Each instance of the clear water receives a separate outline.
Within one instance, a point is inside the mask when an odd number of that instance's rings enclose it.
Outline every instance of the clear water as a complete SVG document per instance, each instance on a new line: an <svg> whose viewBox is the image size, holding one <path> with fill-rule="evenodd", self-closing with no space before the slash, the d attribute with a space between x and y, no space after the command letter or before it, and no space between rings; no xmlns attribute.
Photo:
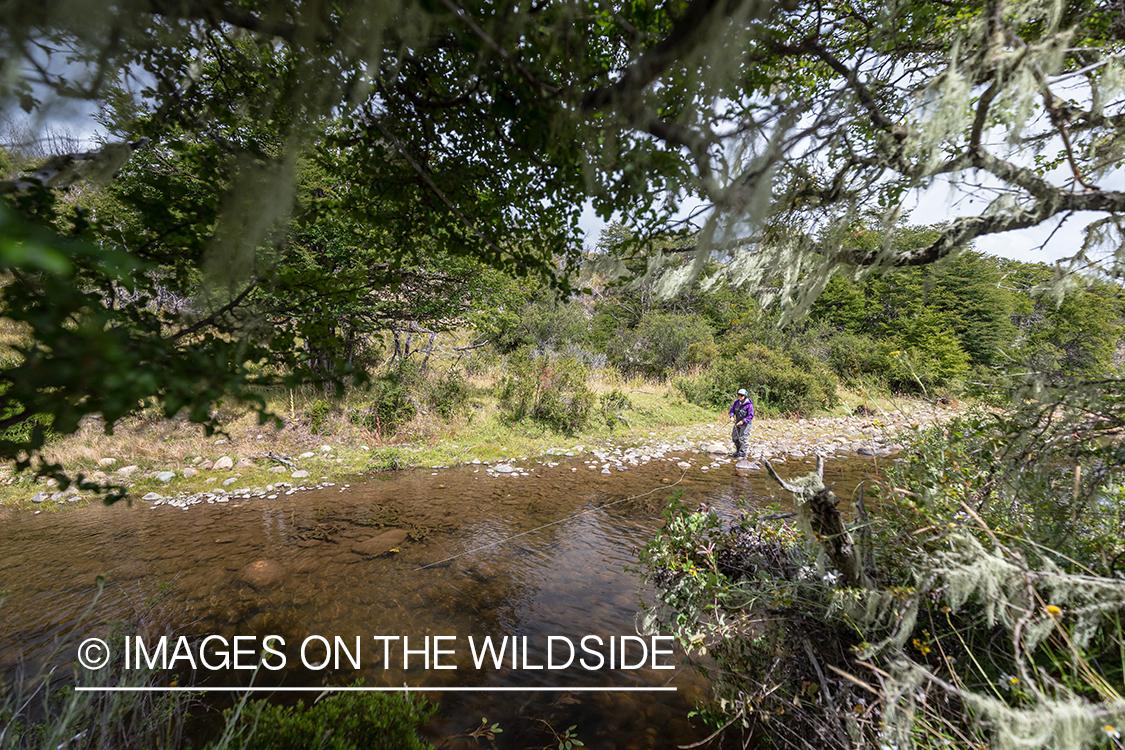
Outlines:
<svg viewBox="0 0 1125 750"><path fill-rule="evenodd" d="M431 693L441 707L430 728L435 744L479 725L482 717L503 726L498 748L543 747L570 725L589 748L661 748L698 742L711 732L687 713L706 696L707 684L689 668L671 669L523 669L523 662L475 669L467 638L527 637L527 665L544 664L548 636L613 638L636 634L634 617L650 595L635 572L636 552L660 525L660 504L675 490L729 512L739 503L755 505L788 501L763 472L740 478L728 464L704 473L695 468L682 478L674 459L703 457L682 453L606 477L576 457L551 468L526 461L531 477L488 477L483 467L404 472L286 496L190 507L96 506L54 514L7 511L0 515L0 589L10 594L0 607L0 673L7 678L55 663L69 671L83 638L106 635L109 619L139 623L141 635L152 639L161 634L285 637L286 669L254 676L260 686L346 685L361 677L370 686L516 687L518 692ZM361 666L311 670L300 665L299 645L308 635L341 636L350 648L361 636ZM444 660L458 669L424 669L418 654L404 671L397 641L387 665L375 635L408 636L415 650L426 636L457 636ZM384 531L386 527L409 530L422 539L402 542L397 553L371 559L352 551L352 546ZM858 459L829 461L825 478L843 498L874 467ZM177 668L181 685L246 685L249 672L190 672L182 660ZM260 559L281 565L280 581L255 589L239 572ZM674 686L676 692L533 692L525 688L653 687ZM806 473L812 466L791 461L778 467L784 477ZM93 606L96 576L106 574L105 591ZM480 746L462 737L445 743L447 748ZM151 612L147 606L167 582L166 595ZM680 665L679 653L659 658L661 663Z"/></svg>

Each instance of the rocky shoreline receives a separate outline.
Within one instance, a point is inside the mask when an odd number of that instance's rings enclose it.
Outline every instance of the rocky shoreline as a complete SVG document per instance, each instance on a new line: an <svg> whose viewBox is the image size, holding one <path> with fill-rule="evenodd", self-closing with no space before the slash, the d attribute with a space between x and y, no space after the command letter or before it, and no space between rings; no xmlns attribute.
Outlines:
<svg viewBox="0 0 1125 750"><path fill-rule="evenodd" d="M913 403L903 409L874 411L861 406L853 416L800 419L756 419L752 429L749 458L736 466L739 471L760 471L762 458L776 463L816 456L889 456L902 449L896 440L906 430L943 422L962 412L958 405ZM724 420L672 430L663 435L652 432L631 435L613 444L591 445L581 444L551 449L541 456L511 456L489 461L472 458L458 464L480 467L474 470L490 477L531 477L538 467L555 467L564 459L582 458L584 469L608 475L655 461L670 461L683 470L710 471L730 462L729 424ZM320 481L310 480L310 471L299 464L313 458L323 461L334 455L332 446L323 445L319 453L307 452L296 458L273 457L282 464L267 469L282 481L251 487L237 487L240 469L253 469L257 465L248 457L221 456L214 460L197 458L191 466L146 473L145 477L167 485L180 476L187 478L213 472L205 481L222 485L195 493L148 492L140 499L151 507L189 508L201 504L239 504L255 498L271 499L310 490L337 487L336 475L349 473L349 467L339 464L334 471L318 465ZM91 479L126 483L138 470L132 463L113 472L117 459L107 457L98 462L107 472ZM29 499L32 503L68 503L84 499L73 487L64 492L42 490ZM433 474L450 465L432 465ZM348 491L350 484L341 484L339 492Z"/></svg>

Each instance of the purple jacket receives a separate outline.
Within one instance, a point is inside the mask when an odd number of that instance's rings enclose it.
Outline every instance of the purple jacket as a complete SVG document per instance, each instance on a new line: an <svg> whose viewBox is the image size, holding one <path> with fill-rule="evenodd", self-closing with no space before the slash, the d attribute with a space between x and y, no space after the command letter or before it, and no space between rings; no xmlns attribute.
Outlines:
<svg viewBox="0 0 1125 750"><path fill-rule="evenodd" d="M754 416L754 409L752 400L748 397L745 401L735 400L729 411L729 415L735 418L736 422L741 423L744 421L748 422L752 420Z"/></svg>

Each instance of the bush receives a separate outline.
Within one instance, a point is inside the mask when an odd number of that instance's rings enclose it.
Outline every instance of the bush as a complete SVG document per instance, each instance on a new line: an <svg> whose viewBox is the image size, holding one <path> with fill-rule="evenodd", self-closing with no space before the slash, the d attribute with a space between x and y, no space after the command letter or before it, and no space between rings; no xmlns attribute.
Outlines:
<svg viewBox="0 0 1125 750"><path fill-rule="evenodd" d="M364 470L368 472L381 472L396 471L400 470L406 466L406 459L401 450L391 447L379 448L372 451L370 458Z"/></svg>
<svg viewBox="0 0 1125 750"><path fill-rule="evenodd" d="M418 737L417 732L424 727L436 708L423 697L399 693L349 693L337 693L308 707L301 700L294 706L274 706L264 700L254 701L246 705L238 717L233 709L226 711L228 725L235 721L242 730L227 747L240 750L432 750L433 746Z"/></svg>
<svg viewBox="0 0 1125 750"><path fill-rule="evenodd" d="M404 424L414 418L417 413L417 407L412 387L417 380L417 374L406 367L400 367L373 380L370 387L372 396L367 407L362 410L350 413L349 419L355 424L371 432L381 435L391 434Z"/></svg>
<svg viewBox="0 0 1125 750"><path fill-rule="evenodd" d="M451 370L436 378L431 378L426 381L426 402L435 413L446 419L450 419L460 406L468 398L468 389L465 379L458 372Z"/></svg>
<svg viewBox="0 0 1125 750"><path fill-rule="evenodd" d="M309 430L311 434L320 434L328 418L332 411L331 405L326 401L322 399L317 399L308 410Z"/></svg>
<svg viewBox="0 0 1125 750"><path fill-rule="evenodd" d="M714 357L717 351L707 319L699 315L649 312L644 314L635 329L623 331L607 343L607 352L614 363L627 373L636 373L651 377L665 377L676 370L689 365L700 364Z"/></svg>
<svg viewBox="0 0 1125 750"><path fill-rule="evenodd" d="M1125 583L1119 570L1125 551L1120 532L1125 513L1125 493L1119 484L1125 449L1104 436L1122 426L1119 387L1067 385L1052 392L1039 384L1017 392L1017 408L1004 414L982 413L904 438L903 460L888 465L888 482L865 482L867 498L880 500L870 513L855 499L855 524L836 535L818 534L814 523L837 505L817 475L789 480L799 508L795 525L778 524L779 516L753 512L726 519L704 505L673 500L666 512L666 523L640 555L662 604L647 613L644 632L673 632L687 653L706 653L715 699L699 713L715 727L758 727L772 746L942 748L955 747L1117 747L1123 717L1119 685L1125 684ZM866 572L845 588L846 566L837 567L843 550L851 550ZM850 676L872 672L879 678L864 682ZM812 515L813 497L829 501Z"/></svg>
<svg viewBox="0 0 1125 750"><path fill-rule="evenodd" d="M612 429L619 423L624 423L628 426L628 421L624 416L624 412L632 409L632 405L627 396L617 388L610 392L602 395L599 400L599 411L606 425Z"/></svg>
<svg viewBox="0 0 1125 750"><path fill-rule="evenodd" d="M572 357L549 358L545 356L536 357L526 348L513 353L509 358L509 375L500 382L500 401L504 418L513 422L530 418L543 423L558 431L570 434L587 426L596 398L586 385L587 371L580 361Z"/></svg>
<svg viewBox="0 0 1125 750"><path fill-rule="evenodd" d="M738 388L746 388L755 402L756 415L790 414L811 415L837 405L836 379L822 364L798 352L790 354L750 344L734 356L715 362L709 370L697 376L678 380L676 386L690 402L712 409L723 409L729 406Z"/></svg>

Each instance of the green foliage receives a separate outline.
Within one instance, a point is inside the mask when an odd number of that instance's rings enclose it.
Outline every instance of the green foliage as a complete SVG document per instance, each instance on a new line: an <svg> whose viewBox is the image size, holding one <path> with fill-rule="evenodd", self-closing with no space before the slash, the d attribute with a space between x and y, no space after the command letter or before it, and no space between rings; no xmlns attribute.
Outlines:
<svg viewBox="0 0 1125 750"><path fill-rule="evenodd" d="M710 327L706 318L698 315L649 312L642 315L636 327L629 330L622 330L607 343L607 351L612 361L627 373L638 373L651 377L662 378L685 366L702 363L708 358L713 358L717 352Z"/></svg>
<svg viewBox="0 0 1125 750"><path fill-rule="evenodd" d="M1125 509L1120 480L1125 450L1103 437L1125 423L1119 382L1051 387L1038 383L1013 392L1015 406L1003 412L981 412L905 438L904 460L890 464L888 482L865 486L866 499L878 498L877 515L858 516L850 530L858 555L869 556L869 589L842 589L827 557L814 564L809 551L836 543L826 539L799 539L796 530L761 517L723 518L707 508L672 502L663 528L641 555L664 605L649 614L648 627L672 630L687 650L709 654L715 702L700 711L715 726L758 725L779 744L817 737L821 747L853 747L857 739L907 748L946 748L952 741L1008 748L1033 745L1073 748L1111 746L1122 723L1120 686L1125 683L1125 588L1118 569L1125 552L1120 531ZM855 674L881 669L866 689L827 674Z"/></svg>
<svg viewBox="0 0 1125 750"><path fill-rule="evenodd" d="M897 339L898 349L889 353L886 359L888 383L892 389L901 392L929 391L935 387L956 384L967 375L969 368L969 358L960 345L956 336L943 315L929 311L924 311L908 323L906 328Z"/></svg>
<svg viewBox="0 0 1125 750"><path fill-rule="evenodd" d="M264 700L252 701L241 707L240 716L232 708L225 713L228 724L234 724L233 740L225 747L238 750L432 750L433 746L419 738L417 733L424 727L437 707L421 696L399 693L344 692L334 694L307 707L302 700L291 706L274 705Z"/></svg>
<svg viewBox="0 0 1125 750"><path fill-rule="evenodd" d="M323 399L318 399L308 408L307 417L309 421L309 431L313 434L319 434L323 429L327 420L332 412L332 408L330 404Z"/></svg>
<svg viewBox="0 0 1125 750"><path fill-rule="evenodd" d="M541 422L559 432L570 434L587 426L596 403L596 398L585 383L589 373L579 360L568 356L555 358L536 356L528 349L521 349L508 356L508 374L499 385L500 402L505 418L511 421L521 421L528 418Z"/></svg>
<svg viewBox="0 0 1125 750"><path fill-rule="evenodd" d="M436 377L427 378L424 382L426 401L429 407L437 414L445 419L451 418L463 405L468 395L468 386L463 376L455 370L450 370Z"/></svg>
<svg viewBox="0 0 1125 750"><path fill-rule="evenodd" d="M419 377L418 372L407 366L400 366L384 373L370 383L370 398L366 408L349 414L349 418L352 422L377 435L383 436L392 434L400 427L414 418L417 413L417 398L416 393Z"/></svg>
<svg viewBox="0 0 1125 750"><path fill-rule="evenodd" d="M678 379L675 384L689 401L708 408L723 409L729 407L738 388L747 388L754 402L756 415L766 416L789 414L812 415L835 406L838 402L835 377L820 363L808 355L798 352L790 354L757 345L748 345L731 356L720 359L704 372L696 376Z"/></svg>
<svg viewBox="0 0 1125 750"><path fill-rule="evenodd" d="M364 470L370 472L385 472L401 470L408 465L407 459L402 450L394 447L377 447L371 450L370 458Z"/></svg>
<svg viewBox="0 0 1125 750"><path fill-rule="evenodd" d="M489 335L496 349L502 353L510 353L520 348L529 346L545 352L549 351L562 352L568 344L583 344L589 337L589 322L582 306L574 302L566 303L548 300L529 302L521 307L516 315L507 318L499 316L482 326L482 330Z"/></svg>
<svg viewBox="0 0 1125 750"><path fill-rule="evenodd" d="M628 424L625 413L633 408L631 403L627 396L617 388L607 393L602 394L597 402L600 415L607 426L612 429L620 423Z"/></svg>

